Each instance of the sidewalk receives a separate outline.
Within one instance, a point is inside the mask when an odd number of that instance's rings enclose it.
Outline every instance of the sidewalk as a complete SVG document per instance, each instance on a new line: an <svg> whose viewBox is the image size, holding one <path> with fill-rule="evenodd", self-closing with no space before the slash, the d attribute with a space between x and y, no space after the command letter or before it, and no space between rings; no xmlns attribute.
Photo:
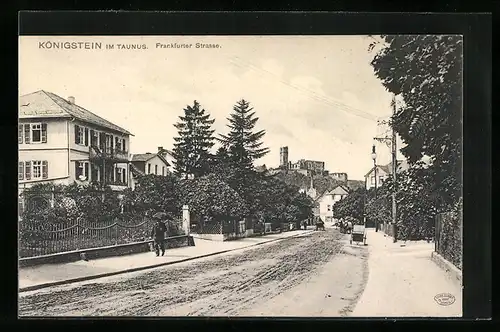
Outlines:
<svg viewBox="0 0 500 332"><path fill-rule="evenodd" d="M368 268L369 272L368 280L364 291L351 316L356 317L462 317L462 286L456 281L451 278L430 259L434 248L434 244L423 241L413 242L406 242L406 246L400 247L405 242L399 241L393 244L391 236L384 237L384 233L380 231L376 233L373 229L369 229L367 235L367 243L369 250ZM434 299L436 295L444 293L452 294L455 298L455 302L446 306L438 304Z"/></svg>
<svg viewBox="0 0 500 332"><path fill-rule="evenodd" d="M19 291L27 291L62 284L87 280L150 268L177 263L198 258L214 255L226 252L245 248L286 238L299 236L312 232L312 230L298 230L277 234L273 234L260 237L253 237L223 242L198 239L195 239L195 246L170 249L166 251L165 256L156 257L152 252L123 256L112 257L88 261L79 261L70 263L41 265L32 267L19 268Z"/></svg>

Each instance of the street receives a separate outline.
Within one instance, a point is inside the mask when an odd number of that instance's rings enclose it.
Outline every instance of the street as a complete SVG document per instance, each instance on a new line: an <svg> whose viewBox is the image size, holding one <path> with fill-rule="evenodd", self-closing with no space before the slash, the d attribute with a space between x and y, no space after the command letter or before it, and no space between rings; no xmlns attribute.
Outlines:
<svg viewBox="0 0 500 332"><path fill-rule="evenodd" d="M299 237L286 239L232 253L164 267L151 270L39 290L19 294L19 316L238 316L348 316L352 311L364 288L367 278L367 247L348 244L347 236L327 227L325 232L316 232Z"/></svg>

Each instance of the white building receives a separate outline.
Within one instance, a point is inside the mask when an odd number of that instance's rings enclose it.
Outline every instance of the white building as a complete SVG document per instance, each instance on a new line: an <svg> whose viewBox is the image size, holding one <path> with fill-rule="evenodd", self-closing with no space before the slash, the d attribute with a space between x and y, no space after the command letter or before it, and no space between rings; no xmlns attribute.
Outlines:
<svg viewBox="0 0 500 332"><path fill-rule="evenodd" d="M20 191L37 183L43 183L50 182L58 184L70 184L76 181L84 183L94 182L107 184L118 190L127 188L128 182L128 168L130 141L131 133L124 129L106 120L76 104L74 97L70 97L66 100L50 92L41 90L20 97L18 134L19 152L19 159L18 178Z"/></svg>
<svg viewBox="0 0 500 332"><path fill-rule="evenodd" d="M319 217L325 222L333 222L333 205L344 198L350 193L350 189L343 185L339 185L331 190L327 191L318 197L316 200L319 206Z"/></svg>
<svg viewBox="0 0 500 332"><path fill-rule="evenodd" d="M138 177L151 174L165 176L169 174L173 173L173 157L171 152L167 150L163 149L163 147L158 147L158 152L154 153L136 154L132 155L130 165L130 186L133 190L137 181Z"/></svg>
<svg viewBox="0 0 500 332"><path fill-rule="evenodd" d="M377 187L377 188L381 187L384 183L392 174L392 162L386 165L377 165L377 168L373 167L365 176L365 185L367 190ZM406 160L398 160L397 173L408 169L408 164ZM375 179L375 174L377 175ZM376 168L376 172L375 171Z"/></svg>

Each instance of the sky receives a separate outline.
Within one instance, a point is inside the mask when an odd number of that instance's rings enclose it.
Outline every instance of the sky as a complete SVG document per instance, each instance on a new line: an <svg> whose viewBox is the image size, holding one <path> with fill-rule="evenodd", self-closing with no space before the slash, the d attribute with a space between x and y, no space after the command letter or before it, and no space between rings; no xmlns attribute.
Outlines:
<svg viewBox="0 0 500 332"><path fill-rule="evenodd" d="M374 136L387 133L387 126L377 125L377 120L386 120L390 116L392 96L375 76L370 63L375 53L368 51L368 45L374 40L366 36L114 36L21 36L19 42L19 95L42 90L52 92L64 98L74 96L77 104L134 133L130 145L131 153L156 152L158 145L170 150L177 132L174 126L185 107L195 100L216 120L212 128L218 133L227 133L227 118L237 100L248 100L259 118L255 130L267 130L262 142L271 149L269 154L256 161L256 165L279 166L279 147L288 146L290 160L308 159L324 161L326 169L332 172L345 172L352 180L361 180L374 164L370 156ZM48 42L87 42L102 43L102 49L62 49L48 48ZM385 144L377 143L378 164L390 163L390 150ZM161 48L157 44L192 44L191 48ZM218 44L220 48L196 48L196 43ZM121 49L116 44L137 45L139 49ZM105 44L114 44L114 49L106 49Z"/></svg>

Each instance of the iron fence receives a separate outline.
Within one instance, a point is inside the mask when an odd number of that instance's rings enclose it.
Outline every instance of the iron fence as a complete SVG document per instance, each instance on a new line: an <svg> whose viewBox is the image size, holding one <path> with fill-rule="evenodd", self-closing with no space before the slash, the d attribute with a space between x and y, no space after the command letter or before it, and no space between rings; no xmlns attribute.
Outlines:
<svg viewBox="0 0 500 332"><path fill-rule="evenodd" d="M92 222L80 218L73 222L69 221L64 223L47 223L35 225L33 224L21 224L19 231L20 235L19 248L19 253L21 258L38 256L84 249L103 247L136 242L143 241L149 238L154 222L151 218L144 218L135 224L130 224L124 219L120 220L118 219L105 222ZM167 236L174 236L186 234L182 228L182 220L175 219L167 222Z"/></svg>
<svg viewBox="0 0 500 332"><path fill-rule="evenodd" d="M463 250L462 249L462 234L463 218L451 212L437 214L435 218L435 252L441 255L445 259L455 265L457 268L462 269Z"/></svg>
<svg viewBox="0 0 500 332"><path fill-rule="evenodd" d="M223 234L223 226L221 222L209 222L199 221L195 223L193 223L192 232L198 234Z"/></svg>
<svg viewBox="0 0 500 332"><path fill-rule="evenodd" d="M72 198L56 191L48 191L20 197L22 207L24 211L20 211L19 229L19 254L20 258L39 256L77 250L110 246L142 241L150 237L154 221L146 215L137 211L125 212L116 197L119 193L107 193L97 192L86 195L84 199ZM167 223L167 236L175 236L184 234L182 218L175 218Z"/></svg>

